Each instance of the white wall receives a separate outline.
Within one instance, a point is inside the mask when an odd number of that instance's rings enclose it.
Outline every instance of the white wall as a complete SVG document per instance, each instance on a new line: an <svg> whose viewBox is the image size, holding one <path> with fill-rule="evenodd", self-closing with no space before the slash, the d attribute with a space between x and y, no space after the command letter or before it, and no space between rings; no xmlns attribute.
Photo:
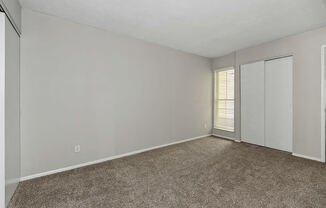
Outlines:
<svg viewBox="0 0 326 208"><path fill-rule="evenodd" d="M33 174L65 167L154 146L203 135L210 134L212 119L212 77L211 64L209 59L189 54L130 38L113 34L105 31L27 10L23 10L21 49L21 106L22 112L21 119L22 139L22 176L27 176ZM81 144L81 153L74 153L74 144ZM206 123L208 128L203 128Z"/></svg>
<svg viewBox="0 0 326 208"><path fill-rule="evenodd" d="M240 136L240 102L239 65L255 61L262 60L289 55L293 55L294 66L293 77L293 152L299 154L315 158L321 158L321 116L320 112L321 106L321 45L326 44L326 27L320 29L311 31L288 37L253 47L241 50L227 56L214 59L213 64L213 68L217 68L223 65L232 65L236 66L236 92L236 124L236 131L234 135L238 139Z"/></svg>
<svg viewBox="0 0 326 208"><path fill-rule="evenodd" d="M0 4L8 10L8 15L9 15L11 19L14 23L18 30L21 31L21 6L18 0L0 0Z"/></svg>

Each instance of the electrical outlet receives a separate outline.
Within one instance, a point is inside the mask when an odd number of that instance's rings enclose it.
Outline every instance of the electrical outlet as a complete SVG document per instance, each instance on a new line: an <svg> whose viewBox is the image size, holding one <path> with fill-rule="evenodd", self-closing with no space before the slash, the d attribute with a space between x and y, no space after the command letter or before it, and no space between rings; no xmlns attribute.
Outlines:
<svg viewBox="0 0 326 208"><path fill-rule="evenodd" d="M76 153L80 152L81 148L80 149L80 145L75 145L74 152L75 150L75 154Z"/></svg>
<svg viewBox="0 0 326 208"><path fill-rule="evenodd" d="M207 124L205 122L204 127L206 130L207 128Z"/></svg>

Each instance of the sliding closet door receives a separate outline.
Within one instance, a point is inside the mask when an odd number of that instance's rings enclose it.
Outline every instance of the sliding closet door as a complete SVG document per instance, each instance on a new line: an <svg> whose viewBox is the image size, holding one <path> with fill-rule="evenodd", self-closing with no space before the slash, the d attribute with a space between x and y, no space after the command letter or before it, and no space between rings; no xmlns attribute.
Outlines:
<svg viewBox="0 0 326 208"><path fill-rule="evenodd" d="M276 59L265 62L265 146L272 148L290 152L292 152L292 76L293 62L292 57L288 57L284 58Z"/></svg>
<svg viewBox="0 0 326 208"><path fill-rule="evenodd" d="M258 145L264 145L264 61L243 65L241 67L241 139L242 141Z"/></svg>

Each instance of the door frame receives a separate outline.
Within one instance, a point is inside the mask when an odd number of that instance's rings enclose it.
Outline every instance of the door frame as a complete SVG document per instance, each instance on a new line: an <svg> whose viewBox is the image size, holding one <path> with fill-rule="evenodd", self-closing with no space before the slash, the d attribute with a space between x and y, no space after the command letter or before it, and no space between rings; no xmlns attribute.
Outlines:
<svg viewBox="0 0 326 208"><path fill-rule="evenodd" d="M2 12L0 12L0 45L4 47L0 47L0 207L4 207L5 205L5 46L5 14Z"/></svg>
<svg viewBox="0 0 326 208"><path fill-rule="evenodd" d="M326 68L325 67L326 61L325 57L326 53L326 45L322 45L321 48L321 158L321 162L325 162L325 156L326 152L325 148L326 140L325 136L326 127L326 123L325 118L326 114L325 109L326 111L325 100L326 98L324 94L325 92L325 79L326 71L325 73Z"/></svg>

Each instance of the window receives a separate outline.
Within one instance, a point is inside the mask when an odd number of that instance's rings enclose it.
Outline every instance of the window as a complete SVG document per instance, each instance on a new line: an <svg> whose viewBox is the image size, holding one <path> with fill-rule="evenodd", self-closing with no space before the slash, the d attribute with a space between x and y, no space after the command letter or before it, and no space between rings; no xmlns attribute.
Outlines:
<svg viewBox="0 0 326 208"><path fill-rule="evenodd" d="M215 81L214 86L215 84L214 91L214 128L217 129L234 132L234 68L226 68L228 69L216 70L214 73Z"/></svg>

